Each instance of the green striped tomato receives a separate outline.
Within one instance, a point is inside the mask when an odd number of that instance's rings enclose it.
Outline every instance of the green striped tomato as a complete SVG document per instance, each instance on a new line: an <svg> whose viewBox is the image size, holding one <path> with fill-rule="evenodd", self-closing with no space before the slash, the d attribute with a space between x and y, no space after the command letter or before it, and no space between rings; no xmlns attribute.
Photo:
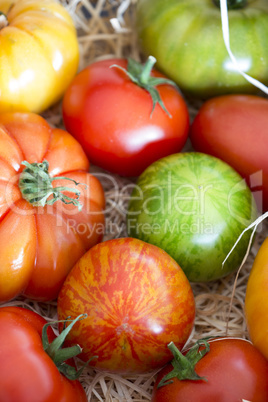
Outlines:
<svg viewBox="0 0 268 402"><path fill-rule="evenodd" d="M59 320L64 319L68 316L75 317L79 314L86 313L88 317L76 323L68 337L66 344L70 345L79 344L83 350L79 356L86 362L93 356L99 356L89 363L97 368L119 373L143 373L161 367L171 359L172 355L166 345L172 340L181 349L191 333L195 316L195 304L191 287L183 271L169 255L159 248L136 239L124 238L106 241L93 248L80 259L69 274L61 290L58 300L58 310Z"/></svg>
<svg viewBox="0 0 268 402"><path fill-rule="evenodd" d="M201 153L190 152L188 153L174 154L157 161L145 170L139 178L132 193L127 214L127 226L129 235L162 248L177 261L190 281L208 281L220 278L237 269L246 251L250 235L249 231L244 235L234 251L222 267L222 263L240 234L256 217L257 213L255 203L250 190L239 174L231 167L217 158Z"/></svg>
<svg viewBox="0 0 268 402"><path fill-rule="evenodd" d="M253 85L247 82L245 78L236 71L227 52L223 39L219 1L214 0L139 0L137 4L137 28L140 46L144 53L153 55L158 61L157 67L179 85L182 90L204 97L209 97L226 93L252 92L256 90ZM228 0L229 5L237 8L229 10L230 46L241 70L267 85L268 81L268 0Z"/></svg>

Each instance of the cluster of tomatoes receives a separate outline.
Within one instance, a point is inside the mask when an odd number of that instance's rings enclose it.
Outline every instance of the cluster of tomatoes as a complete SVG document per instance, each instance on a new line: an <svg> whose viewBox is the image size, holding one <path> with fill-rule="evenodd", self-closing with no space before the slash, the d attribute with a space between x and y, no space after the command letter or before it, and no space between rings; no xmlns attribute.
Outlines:
<svg viewBox="0 0 268 402"><path fill-rule="evenodd" d="M259 212L268 210L268 163L266 158L268 102L264 97L252 95L226 95L206 100L191 123L185 99L174 82L154 68L156 59L150 55L144 65L133 60L116 59L94 62L77 74L79 54L75 28L66 10L54 0L5 0L1 6L6 19L0 30L1 50L9 45L18 61L13 78L1 56L0 96L0 302L4 304L20 296L41 302L57 301L59 338L43 317L27 309L7 306L0 307L0 402L86 401L87 397L79 381L73 358L77 356L95 368L123 374L136 374L159 370L152 397L153 401L239 401L264 402L268 400L268 350L266 336L267 241L261 246L249 278L245 304L245 311L252 343L244 339L226 338L200 340L191 349L182 351L192 332L195 320L195 301L190 282L215 280L237 269L247 249L250 233L247 229L255 220ZM105 193L99 180L89 172L90 162L110 173L132 177L135 184L126 216L128 237L102 241L105 230ZM65 129L51 127L40 113L61 99ZM227 254L244 229L245 234L232 253ZM188 139L195 151L181 153ZM34 64L28 62L27 52L34 53ZM253 191L261 190L262 197L254 200Z"/></svg>

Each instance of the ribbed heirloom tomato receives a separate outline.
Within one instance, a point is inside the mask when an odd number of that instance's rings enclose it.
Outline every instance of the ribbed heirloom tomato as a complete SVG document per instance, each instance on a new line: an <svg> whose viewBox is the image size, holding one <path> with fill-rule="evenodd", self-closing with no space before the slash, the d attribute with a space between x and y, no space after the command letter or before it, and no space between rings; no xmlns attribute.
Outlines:
<svg viewBox="0 0 268 402"><path fill-rule="evenodd" d="M58 1L52 0L0 0L0 58L1 62L0 75L0 112L23 111L39 113L58 101L77 72L79 57L79 51L76 30L73 22L67 11Z"/></svg>
<svg viewBox="0 0 268 402"><path fill-rule="evenodd" d="M58 359L59 354L73 356L77 355L80 349L78 346L69 354L70 350L61 348L65 333L61 339L57 338L56 342L60 341L57 347L54 342L56 337L50 326L46 330L44 336L43 329L47 322L43 317L32 311L18 307L2 307L0 310L0 353L1 357L0 374L0 402L87 402L87 397L79 381L75 379L71 380L71 377L76 377L77 373L72 360ZM70 371L68 377L62 374L67 365Z"/></svg>
<svg viewBox="0 0 268 402"><path fill-rule="evenodd" d="M51 128L43 118L33 113L7 113L0 115L0 278L0 301L6 301L15 297L21 293L32 298L45 301L56 298L63 281L74 264L87 250L102 239L104 228L104 193L100 182L88 172L89 162L79 143L65 130Z"/></svg>
<svg viewBox="0 0 268 402"><path fill-rule="evenodd" d="M66 339L66 345L72 345L78 343L82 348L81 359L86 361L93 356L99 356L91 362L96 368L121 373L137 373L146 372L161 367L171 359L171 353L167 348L167 344L172 340L176 343L177 347L181 349L187 340L192 330L195 314L195 305L192 290L185 275L179 266L169 255L159 248L136 239L123 238L106 241L91 248L77 263L67 277L60 292L58 300L58 311L59 319L69 316L74 317L82 313L87 313L88 317L78 322Z"/></svg>

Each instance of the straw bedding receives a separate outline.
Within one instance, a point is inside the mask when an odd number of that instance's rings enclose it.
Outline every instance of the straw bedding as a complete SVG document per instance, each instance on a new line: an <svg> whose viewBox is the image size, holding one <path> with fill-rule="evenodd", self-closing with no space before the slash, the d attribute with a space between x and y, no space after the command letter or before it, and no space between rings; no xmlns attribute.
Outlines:
<svg viewBox="0 0 268 402"><path fill-rule="evenodd" d="M135 0L62 0L61 3L65 6L72 16L76 25L79 39L81 59L79 70L94 61L115 56L139 58L136 42L135 31L132 27L135 16ZM237 337L248 338L243 308L247 279L255 256L267 233L267 223L263 221L258 229L256 238L250 253L244 265L238 275L234 273L223 279L206 284L192 284L196 302L196 317L194 329L188 342L190 344L202 337L226 334ZM110 401L149 401L150 399L156 373L126 377L108 373L99 372L94 369L86 368L80 379L86 391L89 401ZM108 175L99 168L92 166L90 171L98 176L105 190L107 206L109 211L106 215L106 232L104 240L126 236L125 212L131 191L133 180L124 178L114 175ZM20 297L4 305L14 305L26 307L38 312L50 321L57 319L56 302L48 303L38 303ZM53 125L63 128L61 113L61 105L59 104L42 114ZM193 118L200 104L195 104L187 98L191 117ZM185 150L190 147L187 143Z"/></svg>

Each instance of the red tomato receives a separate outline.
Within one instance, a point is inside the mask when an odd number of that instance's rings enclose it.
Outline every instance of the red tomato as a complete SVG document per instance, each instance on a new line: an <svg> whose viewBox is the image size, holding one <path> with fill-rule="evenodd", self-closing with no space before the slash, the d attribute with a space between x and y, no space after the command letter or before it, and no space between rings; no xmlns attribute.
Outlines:
<svg viewBox="0 0 268 402"><path fill-rule="evenodd" d="M76 76L64 95L63 104L63 117L66 129L80 142L91 162L111 172L126 176L137 176L154 161L169 154L180 151L186 142L189 128L189 118L186 104L179 92L174 86L165 84L157 86L158 90L163 102L171 117L157 104L152 113L153 103L151 97L147 91L131 81L127 74L117 68L109 68L115 64L126 69L128 60L122 59L111 59L93 63L83 70ZM165 77L153 69L152 76L157 77Z"/></svg>
<svg viewBox="0 0 268 402"><path fill-rule="evenodd" d="M6 402L87 402L86 394L78 380L69 380L61 374L52 359L45 351L42 344L42 328L47 323L45 319L33 312L19 307L4 307L0 309L0 354L1 358L0 373L0 401ZM50 327L48 329L48 338L51 343L55 336Z"/></svg>
<svg viewBox="0 0 268 402"><path fill-rule="evenodd" d="M211 99L204 103L200 109L193 122L190 133L190 138L195 150L213 155L225 161L241 174L247 181L252 191L261 190L264 196L256 199L260 210L268 210L268 160L267 156L268 140L268 100L257 96L249 95L227 95Z"/></svg>
<svg viewBox="0 0 268 402"><path fill-rule="evenodd" d="M190 335L193 325L195 314L195 304L192 290L184 273L177 263L165 252L157 247L139 240L130 238L108 240L95 246L78 261L66 279L60 292L58 300L58 309L59 319L68 316L74 317L78 314L86 313L89 317L77 323L67 339L67 344L71 345L79 343L83 350L80 357L86 361L93 356L99 356L90 363L98 368L114 372L127 373L140 373L161 367L170 360L171 354L166 346L172 339L180 350Z"/></svg>
<svg viewBox="0 0 268 402"><path fill-rule="evenodd" d="M159 383L173 368L172 364L166 365L159 373L153 391L152 402L256 402L267 402L268 398L268 384L267 380L268 370L268 362L254 346L247 340L235 338L222 338L209 341L210 351L201 358L195 366L196 372L200 377L204 377L208 381L202 380L180 380L176 377L172 378L170 383L157 388Z"/></svg>
<svg viewBox="0 0 268 402"><path fill-rule="evenodd" d="M28 297L38 300L46 301L55 299L68 272L79 258L91 247L102 240L104 225L104 215L103 210L105 205L104 192L99 180L89 173L89 162L81 146L70 134L63 130L51 127L41 116L33 113L2 113L0 117L0 260L0 301L3 302L11 299L22 293ZM68 191L62 191L60 195L68 197L65 204L60 198L51 206L49 202L57 199L51 195L51 189L43 179L50 179L52 188L55 192L57 187L68 187ZM45 160L48 165L48 173L43 169L37 169L40 175L35 172L30 175L24 163L30 164L32 169L36 168L35 164L44 165ZM79 201L82 209L68 201L75 202L76 196L70 191L81 191ZM48 204L43 204L38 203L49 188L49 194ZM76 187L74 181L83 184ZM24 174L29 175L24 181Z"/></svg>

